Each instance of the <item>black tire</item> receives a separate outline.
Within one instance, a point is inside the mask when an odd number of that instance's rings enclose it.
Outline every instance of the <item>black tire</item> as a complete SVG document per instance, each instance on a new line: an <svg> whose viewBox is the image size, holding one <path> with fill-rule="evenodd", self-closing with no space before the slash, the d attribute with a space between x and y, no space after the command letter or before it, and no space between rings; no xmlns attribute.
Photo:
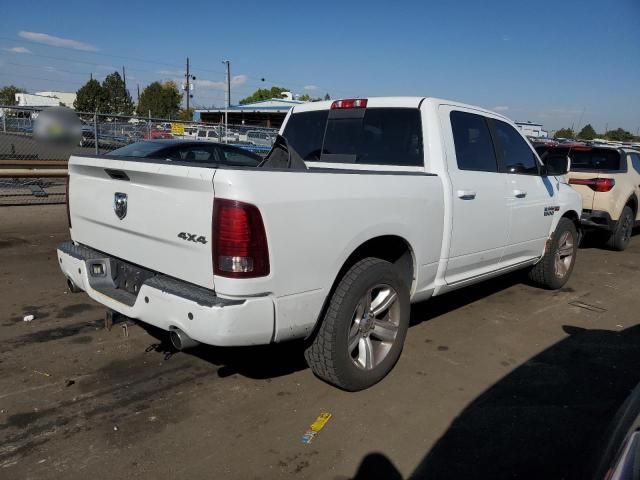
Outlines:
<svg viewBox="0 0 640 480"><path fill-rule="evenodd" d="M611 233L606 242L606 246L611 249L618 251L624 251L629 245L634 223L634 215L633 211L629 206L625 206L622 212L614 230Z"/></svg>
<svg viewBox="0 0 640 480"><path fill-rule="evenodd" d="M578 236L576 227L573 221L563 216L560 220L552 236L549 246L541 260L529 271L529 278L532 282L541 287L552 290L561 288L568 280L574 267L578 248ZM556 258L560 248L560 241L567 233L571 236L573 248L570 263L565 272L556 272Z"/></svg>
<svg viewBox="0 0 640 480"><path fill-rule="evenodd" d="M390 372L396 363L401 353L408 328L410 311L409 289L402 280L393 264L377 258L366 258L356 263L344 274L331 298L325 315L314 337L305 352L305 357L314 374L327 382L347 391L358 391L369 387L378 382ZM369 369L358 367L348 347L350 333L354 327L354 318L362 300L373 287L382 284L390 287L396 291L398 308L394 305L398 323L395 338L380 363Z"/></svg>

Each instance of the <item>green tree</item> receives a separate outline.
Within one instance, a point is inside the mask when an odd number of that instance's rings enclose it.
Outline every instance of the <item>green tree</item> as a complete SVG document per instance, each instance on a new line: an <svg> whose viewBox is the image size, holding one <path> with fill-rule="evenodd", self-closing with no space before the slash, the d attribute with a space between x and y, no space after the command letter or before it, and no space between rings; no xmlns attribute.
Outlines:
<svg viewBox="0 0 640 480"><path fill-rule="evenodd" d="M168 81L163 83L153 82L144 89L140 96L140 100L137 109L138 114L146 116L150 112L152 117L161 118L175 118L180 110L180 105L182 98L177 86L174 81Z"/></svg>
<svg viewBox="0 0 640 480"><path fill-rule="evenodd" d="M131 97L120 74L116 71L106 77L102 84L105 102L105 109L109 114L127 115L131 115L134 109L133 102Z"/></svg>
<svg viewBox="0 0 640 480"><path fill-rule="evenodd" d="M331 100L331 95L330 97L329 93L326 93L324 97L324 100Z"/></svg>
<svg viewBox="0 0 640 480"><path fill-rule="evenodd" d="M558 130L554 133L554 138L574 138L575 136L575 132L570 128L562 128Z"/></svg>
<svg viewBox="0 0 640 480"><path fill-rule="evenodd" d="M27 92L23 89L12 85L11 85L0 88L0 105L13 106L17 104L15 97L15 93L23 93Z"/></svg>
<svg viewBox="0 0 640 480"><path fill-rule="evenodd" d="M274 98L281 98L281 93L283 92L290 91L286 88L273 86L269 89L260 89L256 90L253 94L247 97L240 100L239 103L241 105L263 100L268 100Z"/></svg>
<svg viewBox="0 0 640 480"><path fill-rule="evenodd" d="M74 108L79 112L90 112L107 113L107 105L105 97L105 93L102 87L98 81L94 79L91 79L77 91L76 98L74 102Z"/></svg>
<svg viewBox="0 0 640 480"><path fill-rule="evenodd" d="M618 141L630 141L634 138L631 133L621 128L618 128L614 130L610 130L605 133L605 138L609 140Z"/></svg>
<svg viewBox="0 0 640 480"><path fill-rule="evenodd" d="M590 140L594 139L597 135L596 131L594 129L591 124L586 124L578 134L578 138L585 140Z"/></svg>
<svg viewBox="0 0 640 480"><path fill-rule="evenodd" d="M188 121L192 121L193 117L194 109L192 108L188 108L190 109L181 109L178 114L178 118L179 120Z"/></svg>
<svg viewBox="0 0 640 480"><path fill-rule="evenodd" d="M308 94L304 94L297 98L301 101L305 101L308 102L313 100L311 96Z"/></svg>

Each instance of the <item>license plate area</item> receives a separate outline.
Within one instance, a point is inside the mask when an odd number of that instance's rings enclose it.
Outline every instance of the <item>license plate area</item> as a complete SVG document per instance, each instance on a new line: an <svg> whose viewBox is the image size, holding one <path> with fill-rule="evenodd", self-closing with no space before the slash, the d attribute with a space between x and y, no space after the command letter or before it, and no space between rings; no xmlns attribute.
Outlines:
<svg viewBox="0 0 640 480"><path fill-rule="evenodd" d="M118 259L110 258L87 259L86 264L90 284L92 288L112 298L132 306L133 305L144 282L157 275L154 272Z"/></svg>

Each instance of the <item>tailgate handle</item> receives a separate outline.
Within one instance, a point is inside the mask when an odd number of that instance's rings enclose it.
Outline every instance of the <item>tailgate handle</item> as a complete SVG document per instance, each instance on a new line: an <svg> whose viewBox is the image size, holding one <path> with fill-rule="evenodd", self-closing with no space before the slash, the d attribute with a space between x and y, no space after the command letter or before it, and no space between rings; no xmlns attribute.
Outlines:
<svg viewBox="0 0 640 480"><path fill-rule="evenodd" d="M130 180L128 176L124 171L111 169L105 169L105 172L113 179L117 180L128 181Z"/></svg>

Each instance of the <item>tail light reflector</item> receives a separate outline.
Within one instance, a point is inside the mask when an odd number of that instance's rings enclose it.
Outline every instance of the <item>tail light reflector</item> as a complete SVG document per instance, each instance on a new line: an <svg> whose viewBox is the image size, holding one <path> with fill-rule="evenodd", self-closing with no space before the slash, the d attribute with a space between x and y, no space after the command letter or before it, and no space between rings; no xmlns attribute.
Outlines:
<svg viewBox="0 0 640 480"><path fill-rule="evenodd" d="M608 192L613 188L615 184L615 180L610 178L579 179L574 178L569 180L570 184L587 186L596 192Z"/></svg>
<svg viewBox="0 0 640 480"><path fill-rule="evenodd" d="M340 109L363 108L367 108L368 99L345 99L341 100L334 101L331 105L331 109Z"/></svg>
<svg viewBox="0 0 640 480"><path fill-rule="evenodd" d="M263 222L259 209L255 206L247 203L231 200L216 198L214 202L214 206L212 255L215 275L232 278L254 278L268 275L270 270L267 240Z"/></svg>
<svg viewBox="0 0 640 480"><path fill-rule="evenodd" d="M71 230L72 226L70 216L70 209L69 192L70 180L70 176L67 177L66 187L66 191L65 195L66 201L66 209L68 224L68 226Z"/></svg>

